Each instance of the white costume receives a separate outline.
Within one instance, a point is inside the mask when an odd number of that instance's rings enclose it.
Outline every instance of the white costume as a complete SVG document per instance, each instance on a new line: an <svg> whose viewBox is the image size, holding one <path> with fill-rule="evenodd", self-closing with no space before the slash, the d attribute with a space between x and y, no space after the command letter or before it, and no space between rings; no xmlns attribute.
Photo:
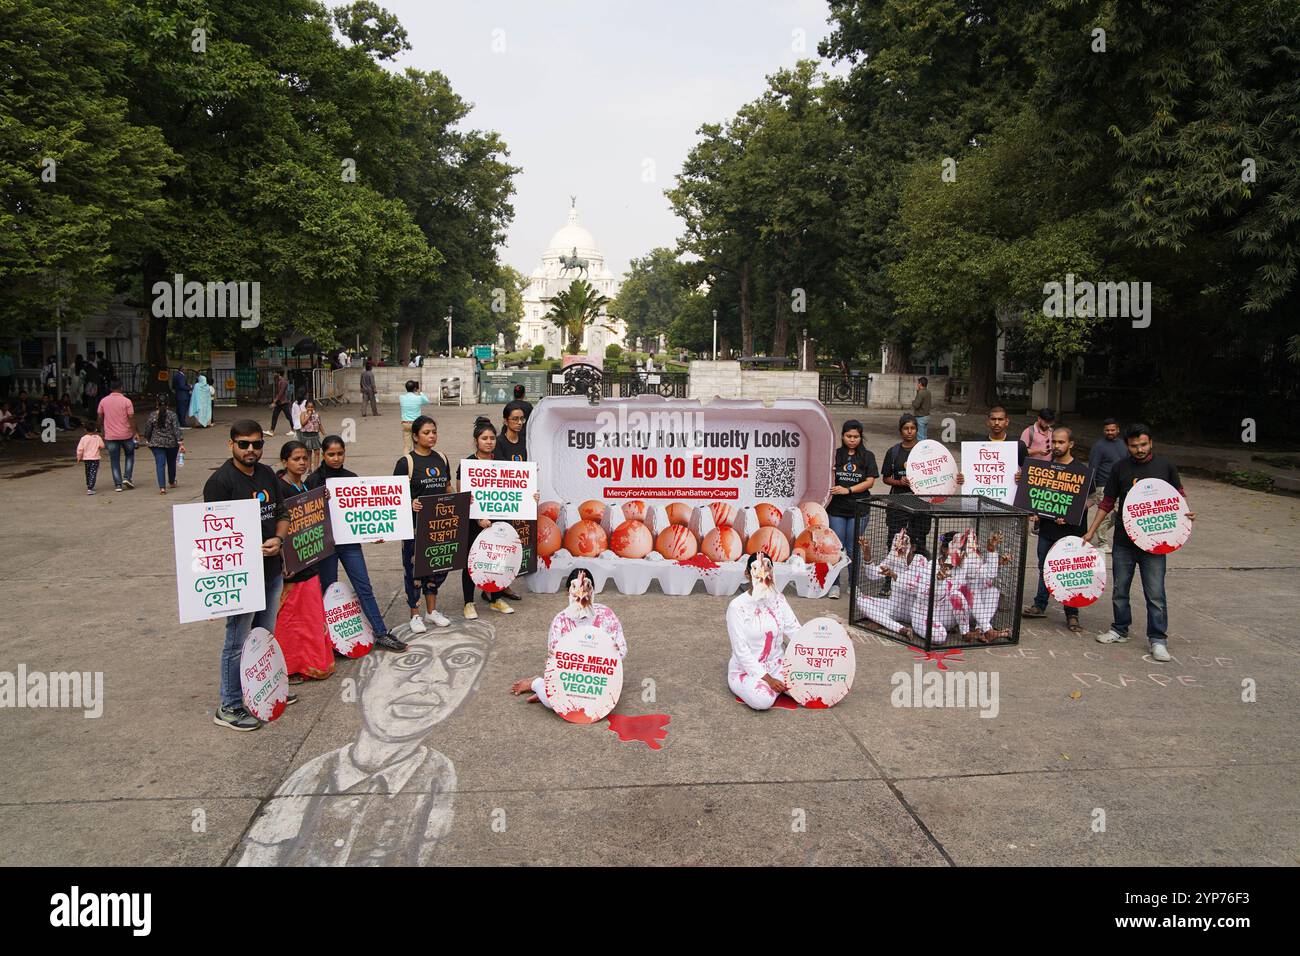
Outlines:
<svg viewBox="0 0 1300 956"><path fill-rule="evenodd" d="M553 618L548 637L548 655L554 652L560 638L582 624L589 623L610 636L616 648L620 659L626 658L627 646L619 620L609 607L596 602L585 607L574 601L570 601L569 605ZM545 691L543 676L533 679L531 690L546 707L554 709Z"/></svg>
<svg viewBox="0 0 1300 956"><path fill-rule="evenodd" d="M911 596L896 584L891 589L889 597L859 597L859 610L873 621L890 631L901 632L904 628L902 621L909 619L911 612ZM888 570L896 582L908 568L907 558L910 550L910 543L905 529L899 531L895 536L891 550L884 560L878 565L866 564L863 569L865 577L871 580L882 580L889 576L884 573Z"/></svg>
<svg viewBox="0 0 1300 956"><path fill-rule="evenodd" d="M801 626L784 596L769 589L758 599L748 591L742 592L729 603L726 618L732 653L728 666L728 684L733 693L751 708L761 710L771 709L778 695L762 678L769 675L784 683L788 682L783 653L785 637L794 637Z"/></svg>

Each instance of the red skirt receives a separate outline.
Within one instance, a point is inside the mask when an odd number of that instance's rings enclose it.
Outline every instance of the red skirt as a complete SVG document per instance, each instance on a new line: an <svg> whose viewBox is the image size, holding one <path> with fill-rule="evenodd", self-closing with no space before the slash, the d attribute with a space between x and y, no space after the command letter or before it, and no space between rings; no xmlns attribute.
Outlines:
<svg viewBox="0 0 1300 956"><path fill-rule="evenodd" d="M283 651L289 675L298 674L311 679L326 679L334 671L334 651L326 627L322 593L317 578L313 577L301 583L285 583L281 602L277 615L275 636Z"/></svg>

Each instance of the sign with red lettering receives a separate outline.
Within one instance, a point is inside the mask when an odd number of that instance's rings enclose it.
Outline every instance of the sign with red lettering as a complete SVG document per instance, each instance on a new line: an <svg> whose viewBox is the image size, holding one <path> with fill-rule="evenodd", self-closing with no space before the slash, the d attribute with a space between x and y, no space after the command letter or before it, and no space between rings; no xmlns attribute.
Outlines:
<svg viewBox="0 0 1300 956"><path fill-rule="evenodd" d="M1093 546L1078 536L1071 535L1062 538L1052 546L1045 559L1042 571L1045 584L1052 597L1067 607L1078 608L1090 606L1104 594L1107 576L1104 556Z"/></svg>
<svg viewBox="0 0 1300 956"><path fill-rule="evenodd" d="M955 460L946 447L936 440L927 439L919 442L911 449L906 462L906 474L912 494L926 496L944 496L956 494L958 487L956 480L958 468Z"/></svg>
<svg viewBox="0 0 1300 956"><path fill-rule="evenodd" d="M964 477L963 493L969 495L979 495L1011 505L1016 493L1015 473L1018 468L1018 443L1013 441L961 442L961 470Z"/></svg>
<svg viewBox="0 0 1300 956"><path fill-rule="evenodd" d="M576 723L591 723L606 717L617 704L623 681L622 660L612 637L605 631L590 624L583 624L562 635L549 655L544 675L544 689L554 711L568 721Z"/></svg>
<svg viewBox="0 0 1300 956"><path fill-rule="evenodd" d="M1124 501L1122 520L1124 529L1136 546L1149 553L1164 554L1178 550L1189 539L1192 529L1192 521L1187 516L1189 509L1183 495L1165 480L1154 478L1145 478L1135 483L1129 490Z"/></svg>
<svg viewBox="0 0 1300 956"><path fill-rule="evenodd" d="M532 462L492 461L471 458L462 460L459 470L462 491L472 494L470 519L532 520L536 519L537 465Z"/></svg>
<svg viewBox="0 0 1300 956"><path fill-rule="evenodd" d="M810 708L827 708L841 701L851 689L856 671L855 655L852 643L843 626L831 618L819 617L806 622L786 646L784 655L787 674L787 693L800 705Z"/></svg>
<svg viewBox="0 0 1300 956"><path fill-rule="evenodd" d="M341 577L327 589L324 596L324 607L326 627L335 650L347 658L360 658L370 651L374 642L373 630L362 609L359 600L349 582Z"/></svg>
<svg viewBox="0 0 1300 956"><path fill-rule="evenodd" d="M245 641L240 660L241 687L244 704L250 714L262 721L273 721L279 717L287 703L288 691L288 677L286 661L278 642L264 627L252 628Z"/></svg>
<svg viewBox="0 0 1300 956"><path fill-rule="evenodd" d="M469 549L467 561L467 570L473 583L487 593L494 593L505 589L518 576L523 558L523 545L515 528L509 523L503 521L494 523L477 537Z"/></svg>
<svg viewBox="0 0 1300 956"><path fill-rule="evenodd" d="M825 501L830 488L830 468L837 443L826 408L814 399L778 399L768 406L762 400L714 399L706 405L695 399L668 399L644 395L625 399L605 399L596 407L583 398L553 397L539 404L529 421L530 452L538 462L542 499L576 503L592 500L614 503L635 499L650 502L730 502L739 509L763 500L785 510L807 500Z"/></svg>
<svg viewBox="0 0 1300 956"><path fill-rule="evenodd" d="M199 502L173 506L173 527L180 624L263 611L266 601L259 500L250 498L223 502Z"/></svg>
<svg viewBox="0 0 1300 956"><path fill-rule="evenodd" d="M326 483L329 490L329 510L334 542L339 544L405 540L414 538L409 479L404 476L381 476L383 477L329 478Z"/></svg>

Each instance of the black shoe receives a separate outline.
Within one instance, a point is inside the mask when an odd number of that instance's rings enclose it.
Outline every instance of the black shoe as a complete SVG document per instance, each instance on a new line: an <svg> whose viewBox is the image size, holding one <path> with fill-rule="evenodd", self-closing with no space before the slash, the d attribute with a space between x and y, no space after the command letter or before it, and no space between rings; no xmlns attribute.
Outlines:
<svg viewBox="0 0 1300 956"><path fill-rule="evenodd" d="M291 705L297 703L299 699L297 694L293 693L288 693L286 700L286 706Z"/></svg>
<svg viewBox="0 0 1300 956"><path fill-rule="evenodd" d="M522 597L508 587L500 592L500 596L512 601L520 601Z"/></svg>
<svg viewBox="0 0 1300 956"><path fill-rule="evenodd" d="M375 646L388 650L399 652L405 651L409 648L407 644L397 639L390 634L386 633L375 638L374 642Z"/></svg>
<svg viewBox="0 0 1300 956"><path fill-rule="evenodd" d="M241 704L233 708L218 707L214 715L214 723L219 726L238 731L245 732L254 731L260 728L261 722L250 714Z"/></svg>

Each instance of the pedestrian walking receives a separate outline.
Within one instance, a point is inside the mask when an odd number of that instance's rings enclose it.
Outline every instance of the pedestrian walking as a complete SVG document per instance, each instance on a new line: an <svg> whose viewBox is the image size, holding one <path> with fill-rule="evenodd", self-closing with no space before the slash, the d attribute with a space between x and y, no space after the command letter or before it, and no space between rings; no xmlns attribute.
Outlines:
<svg viewBox="0 0 1300 956"><path fill-rule="evenodd" d="M184 451L179 420L164 395L158 395L155 408L147 420L143 431L144 439L154 456L157 481L160 493L165 495L168 487L176 488L177 456Z"/></svg>
<svg viewBox="0 0 1300 956"><path fill-rule="evenodd" d="M271 406L272 412L271 428L265 432L266 437L274 437L274 430L282 413L292 429L293 423L289 394L289 383L286 377L278 371L275 371L273 380L274 386L273 398Z"/></svg>
<svg viewBox="0 0 1300 956"><path fill-rule="evenodd" d="M134 406L130 399L124 395L120 381L112 381L111 392L100 401L97 412L98 430L103 434L109 455L111 469L116 492L135 487L132 482L136 443L140 437L134 423Z"/></svg>
<svg viewBox="0 0 1300 956"><path fill-rule="evenodd" d="M84 466L87 495L94 495L98 472L104 446L103 438L97 431L98 423L88 420L84 424L85 433L79 441L76 451L77 460L83 462Z"/></svg>
<svg viewBox="0 0 1300 956"><path fill-rule="evenodd" d="M367 359L360 377L360 385L362 397L362 414L364 418L368 416L367 407L378 418L380 414L376 402L376 385L372 362Z"/></svg>
<svg viewBox="0 0 1300 956"><path fill-rule="evenodd" d="M912 403L912 414L916 417L917 425L917 434L918 440L926 440L928 436L928 424L932 403L932 397L928 387L928 378L923 376L917 379L916 390Z"/></svg>

